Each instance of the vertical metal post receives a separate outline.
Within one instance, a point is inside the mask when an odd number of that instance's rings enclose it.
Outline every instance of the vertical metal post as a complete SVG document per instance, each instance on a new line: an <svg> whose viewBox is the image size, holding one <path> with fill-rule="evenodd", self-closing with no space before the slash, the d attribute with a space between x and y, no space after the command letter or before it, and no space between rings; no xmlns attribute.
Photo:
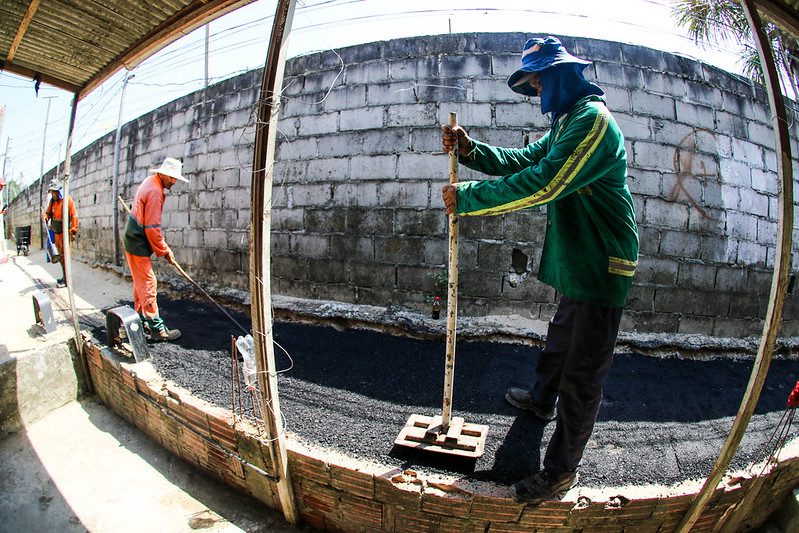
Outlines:
<svg viewBox="0 0 799 533"><path fill-rule="evenodd" d="M285 65L286 43L291 26L296 0L279 0L276 8L268 53L264 69L258 104L258 119L254 144L251 198L250 277L251 305L251 315L259 385L262 397L263 413L270 444L269 446L278 479L276 483L278 499L286 520L294 525L299 521L299 515L289 474L282 417L279 405L271 316L271 292L269 263L271 228L271 201L278 112Z"/></svg>
<svg viewBox="0 0 799 533"><path fill-rule="evenodd" d="M454 381L455 353L457 320L458 266L458 251L459 229L457 213L448 214L449 232L448 279L447 319L446 353L442 418L442 432L446 432L449 428L451 418ZM458 142L449 154L449 183L455 185L458 181ZM449 126L457 126L457 113L449 112Z"/></svg>
<svg viewBox="0 0 799 533"><path fill-rule="evenodd" d="M7 252L6 248L5 227L5 215L0 214L0 259L5 260ZM5 201L3 198L3 192L0 190L0 206L7 206L8 204L10 184L10 180L6 180L6 185L3 190L5 191ZM7 141L4 154L2 169L0 176L0 178L5 179L6 164L8 157L8 153L10 141L10 137L7 137ZM0 119L0 124L3 122Z"/></svg>
<svg viewBox="0 0 799 533"><path fill-rule="evenodd" d="M42 150L40 165L40 209L44 207L44 193L45 189L44 180L44 162L46 143L46 137L50 110L51 100L56 97L46 97L47 103L46 119L43 133ZM45 237L44 239L45 223L39 216L40 234L40 249L44 249Z"/></svg>
<svg viewBox="0 0 799 533"><path fill-rule="evenodd" d="M112 199L114 242L114 264L119 266L121 261L120 257L119 218L119 205L116 200L119 195L119 173L120 145L123 109L126 88L129 81L133 76L126 70L122 88L118 116L118 123L116 131L114 147L113 172L112 185Z"/></svg>
<svg viewBox="0 0 799 533"><path fill-rule="evenodd" d="M74 281L71 269L71 247L69 229L69 188L71 173L71 155L73 136L78 100L78 96L76 92L73 97L69 123L66 152L64 165L62 214L62 231L64 254L64 260L65 280L67 284L71 315L74 329L76 347L80 358L83 362L82 347L82 341L75 303L74 294Z"/></svg>
<svg viewBox="0 0 799 533"><path fill-rule="evenodd" d="M724 474L738 447L759 399L772 357L782 316L782 310L787 293L791 257L793 222L793 186L791 153L786 111L779 83L779 76L773 59L769 40L763 29L763 25L753 0L740 0L754 36L764 74L766 88L772 115L772 124L775 134L775 147L780 188L776 256L769 301L759 348L747 388L727 439L702 488L692 503L676 531L688 532L699 518Z"/></svg>

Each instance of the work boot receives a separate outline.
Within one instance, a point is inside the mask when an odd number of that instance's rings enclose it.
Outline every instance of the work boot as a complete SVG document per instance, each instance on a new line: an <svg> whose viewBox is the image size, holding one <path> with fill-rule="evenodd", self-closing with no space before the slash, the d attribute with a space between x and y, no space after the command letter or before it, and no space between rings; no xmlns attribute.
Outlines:
<svg viewBox="0 0 799 533"><path fill-rule="evenodd" d="M572 472L555 471L545 468L534 475L517 482L514 486L515 494L514 498L518 503L537 504L543 501L554 497L558 497L576 485L578 481L578 475L576 471Z"/></svg>
<svg viewBox="0 0 799 533"><path fill-rule="evenodd" d="M176 329L169 330L164 322L160 317L157 316L152 318L146 318L145 327L145 332L149 334L150 338L155 341L165 341L170 342L178 339L181 335L180 331Z"/></svg>
<svg viewBox="0 0 799 533"><path fill-rule="evenodd" d="M60 278L56 280L57 286L58 287L65 287L66 285L65 278Z"/></svg>
<svg viewBox="0 0 799 533"><path fill-rule="evenodd" d="M515 407L524 410L531 411L536 417L546 421L553 420L556 416L556 409L555 405L549 407L538 404L532 397L530 391L522 388L510 387L506 393L505 397L506 401Z"/></svg>

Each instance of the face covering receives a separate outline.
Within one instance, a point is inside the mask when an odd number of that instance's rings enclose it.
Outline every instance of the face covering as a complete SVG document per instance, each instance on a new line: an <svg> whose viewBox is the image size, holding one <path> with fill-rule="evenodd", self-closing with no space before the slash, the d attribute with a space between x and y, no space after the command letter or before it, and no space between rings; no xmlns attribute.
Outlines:
<svg viewBox="0 0 799 533"><path fill-rule="evenodd" d="M563 63L543 70L539 73L542 85L541 108L542 114L553 113L553 120L570 110L577 101L588 95L604 95L604 91L599 86L586 80L582 72L587 65L572 63Z"/></svg>

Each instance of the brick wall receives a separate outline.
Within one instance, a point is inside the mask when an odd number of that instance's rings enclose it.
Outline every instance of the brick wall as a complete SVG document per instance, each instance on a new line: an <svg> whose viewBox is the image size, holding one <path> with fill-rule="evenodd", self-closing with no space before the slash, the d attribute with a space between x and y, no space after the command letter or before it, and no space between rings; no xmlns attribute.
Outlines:
<svg viewBox="0 0 799 533"><path fill-rule="evenodd" d="M287 442L289 471L301 522L328 531L449 532L612 531L659 532L674 531L700 488L695 483L692 489L643 489L639 487L608 487L601 489L572 489L562 501L549 501L536 505L521 505L512 500L509 488L457 478L447 479L362 462L337 454L328 454L317 448L311 451L291 439ZM233 419L232 412L193 397L190 392L162 379L148 362L134 364L89 338L83 347L96 393L104 403L176 455L233 488L251 496L271 508L279 508L268 444L249 423ZM785 453L774 469L764 476L727 480L713 495L692 531L715 531L722 523L732 531L748 530L761 525L799 481L799 460L791 453Z"/></svg>
<svg viewBox="0 0 799 533"><path fill-rule="evenodd" d="M509 91L504 80L516 67L523 34L466 34L424 37L373 43L298 57L287 62L272 200L272 289L275 294L382 306L399 305L425 311L434 283L431 275L447 268L447 227L439 192L447 177L447 156L440 152L439 126L453 110L472 136L491 143L515 147L544 133L548 123L535 104ZM585 75L605 88L608 104L626 136L630 180L641 239L639 267L622 327L627 331L693 333L730 337L760 334L768 298L775 253L777 209L776 161L764 92L746 80L692 60L645 48L606 41L562 38L569 50L593 61ZM192 183L176 185L168 197L163 220L167 239L191 275L201 283L247 290L250 179L256 100L261 71L253 71L174 101L123 126L119 192L129 200L147 171L167 156L181 157ZM553 290L535 281L546 213L540 208L496 217L465 218L461 221L460 260L460 307L464 315L518 314L547 320L558 298ZM75 156L73 189L82 221L75 257L107 263L113 256L111 173L113 134L107 135ZM789 297L784 310L783 335L799 335L799 298ZM527 255L529 275L525 282L511 285L511 254L515 248ZM26 195L12 209L12 221L28 219ZM461 180L479 177L462 167ZM794 254L793 272L799 271L799 254Z"/></svg>

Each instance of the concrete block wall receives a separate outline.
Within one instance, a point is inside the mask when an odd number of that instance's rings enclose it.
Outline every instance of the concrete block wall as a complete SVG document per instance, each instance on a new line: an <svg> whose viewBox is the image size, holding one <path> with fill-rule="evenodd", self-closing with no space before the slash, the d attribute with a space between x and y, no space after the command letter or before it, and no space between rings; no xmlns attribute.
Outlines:
<svg viewBox="0 0 799 533"><path fill-rule="evenodd" d="M532 102L508 90L505 79L518 65L519 48L527 36L519 34L466 34L396 40L295 58L288 65L280 127L286 139L280 144L278 170L282 182L275 184L273 290L288 295L379 305L394 304L425 308L424 302L434 286L430 274L447 268L447 223L441 207L440 188L447 180L447 156L440 152L439 127L453 110L472 136L493 144L516 146L542 135L549 121ZM762 329L775 253L777 217L777 176L768 108L762 91L743 79L702 64L641 47L603 41L563 37L565 46L592 61L585 74L605 89L609 106L626 136L630 180L641 236L639 267L623 327L627 330L709 334L719 336L755 335ZM535 280L546 215L544 209L501 216L461 219L460 310L469 316L514 313L544 319L550 318L558 295ZM530 279L513 287L509 282L513 248L529 257ZM797 299L793 296L786 304L784 334L799 333ZM460 179L481 179L478 174L461 167Z"/></svg>
<svg viewBox="0 0 799 533"><path fill-rule="evenodd" d="M510 91L504 82L517 65L524 33L441 35L372 43L293 58L287 63L271 204L272 242L272 289L275 294L382 306L400 305L426 312L435 274L447 269L447 225L439 194L448 172L447 156L440 151L439 126L453 110L473 137L495 144L519 147L543 134L549 123L532 101ZM594 61L584 72L605 89L608 105L626 136L630 179L641 239L639 266L622 327L627 331L691 333L736 337L761 333L776 251L777 203L776 160L764 91L743 79L692 60L641 47L590 39L562 37L570 51ZM181 157L191 184L178 183L168 195L163 220L167 240L191 275L201 283L247 290L251 159L260 71L252 71L181 98L123 126L119 193L130 201L140 180L167 155ZM495 217L463 218L460 226L460 310L465 315L517 314L545 320L551 316L559 295L535 280L543 237L544 208ZM74 156L72 188L82 220L75 256L101 262L113 260L111 177L114 135L108 135ZM785 304L782 334L799 335L799 301L793 293ZM527 256L529 275L524 283L510 284L514 248ZM27 217L23 201L12 207L12 219ZM461 167L460 180L481 178L478 174ZM794 254L793 272L799 271L799 254ZM163 260L155 268L169 271Z"/></svg>
<svg viewBox="0 0 799 533"><path fill-rule="evenodd" d="M287 442L289 471L301 523L326 531L444 532L448 531L513 532L546 531L674 531L701 487L696 483L691 490L632 487L575 488L559 501L547 501L537 505L517 504L511 497L510 488L452 477L431 477L411 471L356 460L315 446L312 451L288 437ZM156 374L149 362L132 363L89 338L83 347L95 390L104 403L176 455L234 489L250 495L270 508L279 508L268 442L248 422L233 418L232 411L207 403ZM724 525L735 531L752 530L765 522L799 481L799 459L786 452L769 473L758 477L742 477L726 481L713 495L691 531L717 531Z"/></svg>

